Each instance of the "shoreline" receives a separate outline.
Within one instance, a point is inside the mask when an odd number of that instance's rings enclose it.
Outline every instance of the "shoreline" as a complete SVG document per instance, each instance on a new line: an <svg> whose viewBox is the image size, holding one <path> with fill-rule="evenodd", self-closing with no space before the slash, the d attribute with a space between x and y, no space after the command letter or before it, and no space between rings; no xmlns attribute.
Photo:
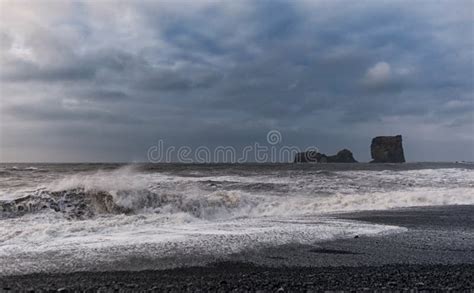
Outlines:
<svg viewBox="0 0 474 293"><path fill-rule="evenodd" d="M79 272L64 274L50 274L46 273L0 277L0 290L23 290L39 288L53 290L64 288L71 290L111 290L119 288L127 290L188 291L202 290L207 291L251 290L275 291L281 288L285 291L371 289L408 289L423 290L444 289L466 290L474 288L474 205L446 206L420 207L380 211L366 211L353 213L335 214L335 218L347 220L400 226L409 229L405 232L371 237L364 236L305 245L293 244L234 254L203 267L185 267L161 270L93 272ZM116 267L127 268L127 263L121 263Z"/></svg>

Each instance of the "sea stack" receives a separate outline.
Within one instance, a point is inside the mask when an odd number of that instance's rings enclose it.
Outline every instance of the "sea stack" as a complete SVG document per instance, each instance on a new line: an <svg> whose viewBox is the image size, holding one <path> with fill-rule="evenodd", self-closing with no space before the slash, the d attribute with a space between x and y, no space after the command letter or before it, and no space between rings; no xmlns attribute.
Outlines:
<svg viewBox="0 0 474 293"><path fill-rule="evenodd" d="M351 151L347 149L344 149L340 151L335 155L327 157L327 162L332 163L357 163L357 161L355 160Z"/></svg>
<svg viewBox="0 0 474 293"><path fill-rule="evenodd" d="M371 163L404 163L405 161L403 148L402 143L402 135L397 135L395 136L379 136L372 139L371 148L371 153L372 159Z"/></svg>
<svg viewBox="0 0 474 293"><path fill-rule="evenodd" d="M320 153L316 151L309 151L297 153L294 160L295 163L357 163L357 161L355 160L351 151L347 149L342 149L344 150L339 151L336 155L330 156Z"/></svg>

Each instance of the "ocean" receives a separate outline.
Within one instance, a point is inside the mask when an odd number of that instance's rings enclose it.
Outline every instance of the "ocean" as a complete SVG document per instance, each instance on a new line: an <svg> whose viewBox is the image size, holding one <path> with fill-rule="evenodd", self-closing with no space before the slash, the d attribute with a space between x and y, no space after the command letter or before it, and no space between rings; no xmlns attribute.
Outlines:
<svg viewBox="0 0 474 293"><path fill-rule="evenodd" d="M436 163L376 164L358 163L354 164L85 164L0 164L0 275L105 270L136 270L169 268L184 265L197 265L214 260L225 260L227 256L244 251L289 244L308 244L363 235L368 236L403 232L407 228L336 218L334 214L371 210L383 210L423 206L474 205L474 164Z"/></svg>

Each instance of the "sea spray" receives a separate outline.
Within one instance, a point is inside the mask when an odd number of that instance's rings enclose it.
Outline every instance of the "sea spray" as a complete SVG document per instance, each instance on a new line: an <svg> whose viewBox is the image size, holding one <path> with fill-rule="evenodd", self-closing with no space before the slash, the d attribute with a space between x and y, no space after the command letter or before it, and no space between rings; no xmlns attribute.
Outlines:
<svg viewBox="0 0 474 293"><path fill-rule="evenodd" d="M10 168L0 182L3 191L7 190L10 196L0 199L0 274L21 273L44 271L71 271L109 267L114 260L129 258L156 260L156 265L175 255L207 255L211 258L221 257L244 250L291 243L307 244L358 235L376 235L401 232L406 228L333 219L331 213L438 205L473 204L474 171L463 166L454 168L414 168L407 164L407 170L388 166L381 170L379 166L369 166L362 170L328 166L327 170L320 166L306 166L299 169L293 166L238 166L219 167L219 171L199 166L157 166L158 170L149 167L127 166L119 168L102 165L38 166L38 170L21 171Z"/></svg>

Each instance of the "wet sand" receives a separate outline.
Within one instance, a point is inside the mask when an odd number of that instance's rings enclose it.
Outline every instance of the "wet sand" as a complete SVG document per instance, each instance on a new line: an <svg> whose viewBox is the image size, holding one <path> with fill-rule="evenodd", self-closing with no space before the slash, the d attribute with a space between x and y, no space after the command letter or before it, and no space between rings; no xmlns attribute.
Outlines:
<svg viewBox="0 0 474 293"><path fill-rule="evenodd" d="M34 289L55 290L106 290L142 291L146 290L179 292L186 291L256 291L261 290L265 292L285 291L393 289L418 291L439 289L446 290L474 290L474 206L442 206L383 211L372 211L332 215L337 218L406 227L407 232L374 237L362 236L350 239L332 241L310 245L288 245L239 253L204 267L192 267L152 271L88 272L80 272L68 274L36 274L20 276L9 276L0 278L0 290Z"/></svg>

